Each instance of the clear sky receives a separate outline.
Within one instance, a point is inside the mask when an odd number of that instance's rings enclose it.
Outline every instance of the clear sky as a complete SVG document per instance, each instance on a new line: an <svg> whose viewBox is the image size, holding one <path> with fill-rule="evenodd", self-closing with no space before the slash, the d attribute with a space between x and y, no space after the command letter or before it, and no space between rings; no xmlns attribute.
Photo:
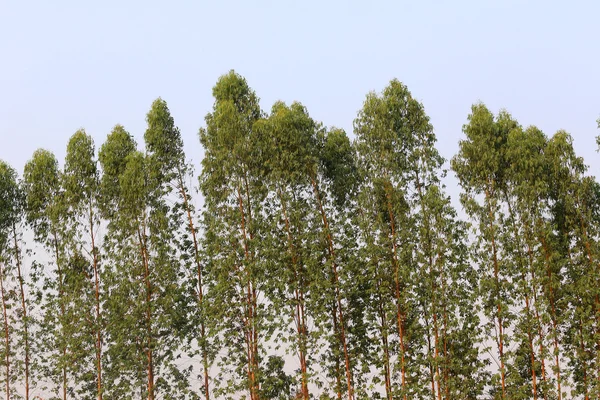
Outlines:
<svg viewBox="0 0 600 400"><path fill-rule="evenodd" d="M316 120L352 131L352 122L368 90L380 91L392 77L400 79L425 106L438 135L440 152L448 159L455 153L472 102L483 101L495 112L504 107L524 125L537 125L549 135L562 128L573 134L578 153L584 157L596 176L600 165L594 137L600 133L595 120L600 116L600 1L507 0L441 1L157 1L34 1L0 0L0 157L20 170L36 148L50 149L62 161L69 136L82 127L95 138L98 148L115 123L121 123L141 141L145 125L145 115L155 97L165 98L183 134L188 157L198 166L202 154L196 135L212 105L211 89L219 75L233 68L245 77L260 97L263 108L268 111L275 100L302 101Z"/></svg>

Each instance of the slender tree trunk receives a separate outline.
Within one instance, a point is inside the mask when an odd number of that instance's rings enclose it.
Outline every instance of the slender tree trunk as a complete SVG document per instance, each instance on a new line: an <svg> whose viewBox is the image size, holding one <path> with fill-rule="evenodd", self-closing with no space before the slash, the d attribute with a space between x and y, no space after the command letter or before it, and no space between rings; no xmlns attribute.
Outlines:
<svg viewBox="0 0 600 400"><path fill-rule="evenodd" d="M192 237L194 249L194 257L198 282L198 296L199 306L202 310L203 304L203 270L200 258L200 254L196 231L192 216L192 211L189 202L187 192L186 192L181 170L178 170L178 181L179 191L183 199L188 222L188 227ZM203 367L205 400L210 400L208 364L208 358L206 344L206 334L205 329L204 316L201 317L200 324L200 329Z"/></svg>
<svg viewBox="0 0 600 400"><path fill-rule="evenodd" d="M544 334L542 328L543 324L540 316L536 292L534 290L533 294L533 298L535 314L536 321L539 339L539 347L541 366L542 378L542 382L545 384L547 380L546 376L544 340L545 340ZM527 247L529 259L530 271L531 278L532 282L536 282L536 278L535 271L533 265L533 253L531 248L528 243Z"/></svg>
<svg viewBox="0 0 600 400"><path fill-rule="evenodd" d="M505 193L505 200L508 206L509 214L514 236L517 246L519 268L521 273L521 279L524 286L524 295L527 330L527 338L529 347L531 368L532 389L533 399L537 400L537 380L535 364L535 357L534 342L530 324L531 314L530 300L524 262L521 252L522 250L521 237L518 231L515 220L516 220L508 194ZM533 273L534 266L529 243L526 238L527 245L529 256L529 268L533 276ZM536 289L534 280L532 280L533 292L535 294ZM527 228L527 225L523 220L521 224ZM540 346L542 346L543 339L540 337ZM543 353L541 353L542 364L543 366Z"/></svg>
<svg viewBox="0 0 600 400"><path fill-rule="evenodd" d="M255 298L254 291L252 287L252 279L251 272L247 267L246 272L247 276L246 293L246 300L247 326L245 334L248 352L248 372L249 388L251 400L259 400L258 383L256 377L257 368L256 349L255 339L256 337L254 308ZM241 216L240 226L242 231L245 257L249 263L251 260L248 242L248 235L246 227L246 213L242 196L241 189L238 189L238 199ZM249 197L248 186L246 182L246 193L248 199Z"/></svg>
<svg viewBox="0 0 600 400"><path fill-rule="evenodd" d="M392 207L390 188L391 183L387 182L385 186L387 205L390 220L390 224L392 247L392 260L394 272L395 295L396 305L396 316L399 336L401 369L401 376L402 398L405 400L408 398L406 384L406 373L405 354L404 315L402 311L402 300L400 287L399 264L397 257L396 226L394 213Z"/></svg>
<svg viewBox="0 0 600 400"><path fill-rule="evenodd" d="M594 297L595 312L596 328L595 336L597 337L596 348L597 370L597 376L599 391L600 391L600 319L600 298L597 293ZM596 280L595 285L598 286L598 278L599 268L598 264L594 262L591 250L591 246L589 237L587 231L586 225L584 223L583 218L580 217L580 226L583 236L585 250L590 266L590 268L594 270L596 274L595 276Z"/></svg>
<svg viewBox="0 0 600 400"><path fill-rule="evenodd" d="M334 353L335 361L335 369L336 391L336 396L338 400L342 400L342 374L340 362L339 351L337 347ZM332 311L331 312L332 317L334 333L335 337L341 342L339 325L337 318L337 310L336 303L334 300L331 307ZM332 277L332 287L334 285Z"/></svg>
<svg viewBox="0 0 600 400"><path fill-rule="evenodd" d="M30 389L29 380L30 356L29 354L30 350L29 346L28 325L26 301L24 287L24 280L21 269L21 260L15 224L13 222L12 228L14 244L14 249L17 268L17 276L19 283L20 296L22 312L22 319L24 334L24 346L25 388L25 400L29 400L29 393Z"/></svg>
<svg viewBox="0 0 600 400"><path fill-rule="evenodd" d="M142 230L138 230L138 238L144 271L143 272L143 277L146 294L145 298L146 304L146 310L145 312L147 336L146 342L147 350L146 348L147 390L148 400L155 400L155 389L154 384L155 380L154 375L154 370L152 330L152 310L151 306L152 294L152 285L150 279L149 263L146 239L146 229L145 222L142 222Z"/></svg>
<svg viewBox="0 0 600 400"><path fill-rule="evenodd" d="M100 312L100 298L99 275L98 257L95 243L94 224L94 216L91 203L90 202L89 213L89 225L92 251L95 292L96 332L96 358L97 380L97 399L102 400L103 396L102 377L102 336Z"/></svg>
<svg viewBox="0 0 600 400"><path fill-rule="evenodd" d="M388 325L385 310L383 304L383 300L379 294L378 299L378 311L380 319L381 332L381 336L384 359L384 377L386 393L386 400L393 400L393 394L391 384L391 377L390 354L388 336ZM379 293L381 284L378 279L377 284L377 293Z"/></svg>
<svg viewBox="0 0 600 400"><path fill-rule="evenodd" d="M5 343L5 359L6 381L6 399L10 400L10 335L8 319L6 301L6 296L4 288L5 272L4 263L0 263L0 292L2 303L4 325Z"/></svg>
<svg viewBox="0 0 600 400"><path fill-rule="evenodd" d="M437 271L434 271L433 251L431 233L431 225L428 212L425 204L421 181L420 180L418 171L415 171L416 183L417 190L419 195L419 199L421 203L421 210L425 224L425 225L428 265L428 268L431 281L431 312L433 320L434 340L434 354L435 380L437 383L437 396L438 400L442 399L439 361L439 328L437 319L436 300L436 284L435 284ZM436 393L434 388L434 399Z"/></svg>
<svg viewBox="0 0 600 400"><path fill-rule="evenodd" d="M53 228L52 234L53 236L56 261L58 275L59 285L59 294L60 310L61 328L64 323L65 308L63 296L64 296L63 281L63 277L62 270L60 266L59 251L57 234L55 229ZM62 344L62 354L63 358L62 375L62 384L63 400L67 400L67 370L65 364L66 360L67 348L66 344Z"/></svg>
<svg viewBox="0 0 600 400"><path fill-rule="evenodd" d="M437 394L435 382L436 381L434 369L435 369L434 362L429 361L428 363L430 379L431 387L431 400L435 400ZM431 334L430 329L429 322L428 318L425 318L425 325L427 329L426 335L427 343L427 353L429 357L432 353Z"/></svg>
<svg viewBox="0 0 600 400"><path fill-rule="evenodd" d="M553 277L550 264L550 252L546 240L542 235L540 237L544 254L546 269L546 273L548 281L549 298L550 302L551 318L554 349L557 384L557 392L558 400L562 399L560 356L558 338L558 331L557 314L556 310L554 290L552 281Z"/></svg>
<svg viewBox="0 0 600 400"><path fill-rule="evenodd" d="M582 318L578 318L579 325L578 323L580 342L580 352L582 360L580 361L582 362L584 390L585 400L590 400L589 393L587 374L587 363L585 359L585 351L583 331L583 323L581 319Z"/></svg>
<svg viewBox="0 0 600 400"><path fill-rule="evenodd" d="M339 277L337 267L334 244L332 234L326 214L323 206L319 189L314 177L310 176L311 182L320 213L327 239L329 256L332 264L332 270L335 282L334 289L337 304L342 344L344 354L347 386L349 400L354 400L354 391L352 381L352 373L346 337L346 331L343 311L339 286Z"/></svg>
<svg viewBox="0 0 600 400"><path fill-rule="evenodd" d="M296 323L298 346L298 354L300 366L301 378L301 385L302 399L309 400L308 379L306 360L306 343L307 329L304 318L304 297L302 279L298 272L299 267L298 263L297 252L293 243L289 218L287 212L286 203L280 189L278 189L278 195L282 209L282 214L285 223L288 248L292 261L292 268L294 275L294 283L296 287L294 291L295 295L294 319Z"/></svg>
<svg viewBox="0 0 600 400"><path fill-rule="evenodd" d="M499 269L499 265L496 245L494 223L495 219L489 202L491 198L489 189L486 189L485 196L488 203L489 225L491 238L493 262L494 266L494 276L497 294L497 312L496 317L499 331L498 340L499 354L501 378L502 399L506 399L506 392L505 383L506 379L505 375L504 354L504 330L502 314L502 305L499 298L500 292Z"/></svg>

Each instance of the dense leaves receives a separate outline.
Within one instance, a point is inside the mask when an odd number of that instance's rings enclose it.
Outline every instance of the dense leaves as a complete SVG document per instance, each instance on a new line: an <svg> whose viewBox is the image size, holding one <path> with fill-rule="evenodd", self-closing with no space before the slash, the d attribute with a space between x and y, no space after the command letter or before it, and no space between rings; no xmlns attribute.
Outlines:
<svg viewBox="0 0 600 400"><path fill-rule="evenodd" d="M481 103L473 105L451 167L459 181L461 210L456 210L444 187L447 163L437 151L434 129L424 108L403 83L393 79L381 93L369 92L355 120L353 136L314 120L304 104L277 102L265 113L257 95L242 76L232 71L220 77L213 89L214 105L198 135L204 150L199 175L185 156L183 138L165 101L159 98L151 104L141 147L122 125L115 126L97 152L92 137L81 128L69 139L63 164L48 150L37 150L20 175L0 160L0 384L7 399L317 399L591 399L600 396L600 186L574 151L572 136L562 130L549 137L536 127L522 127L506 110L495 114Z"/></svg>

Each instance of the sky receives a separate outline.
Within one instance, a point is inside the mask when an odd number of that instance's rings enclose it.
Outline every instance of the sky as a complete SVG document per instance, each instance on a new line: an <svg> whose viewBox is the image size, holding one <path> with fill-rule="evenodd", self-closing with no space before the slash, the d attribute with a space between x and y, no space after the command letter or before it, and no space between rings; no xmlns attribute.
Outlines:
<svg viewBox="0 0 600 400"><path fill-rule="evenodd" d="M261 99L262 108L267 111L276 100L303 102L313 118L351 133L353 121L369 91L381 91L393 77L401 80L424 105L437 134L439 151L448 159L455 155L471 105L482 100L494 113L505 107L523 126L536 125L549 136L561 128L572 134L578 154L584 157L591 174L599 175L600 155L596 152L597 120L600 115L600 2L539 0L369 1L150 1L54 1L0 0L0 157L20 171L37 148L47 148L63 161L68 138L81 127L94 137L98 149L115 123L123 124L141 143L145 126L145 115L155 97L166 100L184 139L187 155L198 171L202 153L197 134L213 104L211 90L219 76L232 69L244 76ZM455 184L450 177L450 193L458 193Z"/></svg>

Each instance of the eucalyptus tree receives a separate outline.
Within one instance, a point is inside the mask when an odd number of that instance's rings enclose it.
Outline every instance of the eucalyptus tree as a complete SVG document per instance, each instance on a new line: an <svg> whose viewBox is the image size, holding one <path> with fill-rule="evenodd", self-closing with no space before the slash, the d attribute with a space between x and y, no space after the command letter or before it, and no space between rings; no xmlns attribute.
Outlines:
<svg viewBox="0 0 600 400"><path fill-rule="evenodd" d="M25 164L23 181L25 194L25 207L27 219L33 230L35 239L44 246L53 259L55 270L51 272L49 264L45 272L46 277L44 283L45 293L43 323L41 331L45 336L43 340L44 348L36 351L45 352L45 369L49 379L56 383L62 395L63 400L67 399L69 388L69 375L72 366L69 362L69 338L66 333L69 322L66 313L67 298L64 286L66 265L69 255L69 248L73 237L66 227L67 209L61 182L62 175L55 157L52 153L46 150L41 149L35 151L31 160Z"/></svg>
<svg viewBox="0 0 600 400"><path fill-rule="evenodd" d="M423 345L418 341L424 336L416 314L415 281L416 266L413 259L411 241L415 234L415 225L409 204L409 172L407 156L414 144L410 123L416 112L421 113L421 107L411 96L407 88L398 81L392 80L380 96L374 93L368 95L354 123L356 138L357 159L362 181L359 197L359 205L364 216L361 228L364 232L365 246L363 257L367 260L365 273L370 279L372 310L370 317L379 334L374 346L380 354L374 365L383 371L387 399L398 397L405 399L416 396L419 390L418 377L421 372L416 360L418 356L417 352ZM400 386L397 391L394 374L395 366L392 356L397 353L397 368L400 372ZM397 342L397 351L393 348L395 335Z"/></svg>
<svg viewBox="0 0 600 400"><path fill-rule="evenodd" d="M566 310L569 316L562 320L570 323L562 329L566 330L566 347L569 353L569 365L576 394L584 396L585 399L595 398L600 394L599 379L599 347L600 308L598 284L600 278L598 266L599 255L597 212L599 205L599 185L593 178L585 175L586 167L582 159L575 154L571 136L563 131L559 131L549 140L546 151L548 159L550 188L552 201L551 213L555 229L558 233L557 244L560 259L565 269L563 279L569 306ZM554 279L552 283L558 286L561 282Z"/></svg>
<svg viewBox="0 0 600 400"><path fill-rule="evenodd" d="M102 302L104 298L100 280L101 275L100 258L99 250L101 246L98 233L101 223L99 210L100 196L100 181L95 154L95 148L93 140L84 130L79 130L69 139L64 169L64 181L65 199L69 212L69 221L76 233L75 238L78 255L73 261L73 267L78 269L70 282L83 301L82 309L73 311L86 314L91 311L85 308L90 306L94 309L91 318L91 338L81 338L85 341L92 339L94 344L95 366L95 374L88 371L88 375L95 375L95 393L98 400L103 398L102 364L104 325L102 318ZM87 276L84 255L88 257L92 272ZM88 366L80 361L81 369L86 370ZM84 294L92 297L85 299ZM85 276L89 279L86 285ZM79 282L77 278L85 279Z"/></svg>
<svg viewBox="0 0 600 400"><path fill-rule="evenodd" d="M459 153L452 159L452 167L458 178L462 187L461 202L470 218L477 223L475 231L477 237L474 245L475 259L481 275L481 298L484 314L487 318L486 329L497 345L498 372L494 377L492 390L495 396L504 399L512 395L508 390L507 374L510 363L508 350L511 346L510 328L515 318L514 311L515 302L518 297L515 291L515 269L510 247L505 249L506 239L511 233L504 206L506 157L506 141L511 127L516 127L507 113L501 113L497 118L482 104L475 104L472 108L468 123L462 128L467 138L461 140Z"/></svg>
<svg viewBox="0 0 600 400"><path fill-rule="evenodd" d="M144 349L143 340L144 332L140 332L139 315L132 313L131 308L138 305L136 296L141 292L134 287L140 271L140 252L134 234L132 224L122 211L126 187L121 183L130 157L136 150L136 144L132 136L120 125L116 125L101 146L98 157L102 170L100 185L101 204L99 204L102 217L107 221L107 227L104 244L106 257L103 270L103 281L107 295L104 305L104 317L107 329L103 344L106 348L103 357L103 378L105 382L103 395L111 397L127 397L144 385L145 362L143 353Z"/></svg>
<svg viewBox="0 0 600 400"><path fill-rule="evenodd" d="M382 370L387 398L449 398L476 396L482 391L483 373L477 350L480 339L475 303L475 275L467 259L465 225L459 221L441 184L443 159L435 148L435 134L423 107L399 81L393 79L381 95L369 94L355 122L356 146L361 174L361 188L359 196L359 222L362 231L363 247L362 254L370 281L370 291L372 334L378 336L373 344L381 356L372 362ZM394 374L395 364L399 365L400 383L397 388ZM395 363L393 357L396 340L398 348ZM469 359L469 363L457 362Z"/></svg>
<svg viewBox="0 0 600 400"><path fill-rule="evenodd" d="M158 97L152 104L151 108L146 117L148 127L145 133L144 137L150 161L155 165L161 182L174 191L177 199L171 208L171 216L176 224L182 224L186 228L178 235L179 246L186 276L185 282L191 284L191 291L194 291L197 299L197 312L193 313L199 318L190 318L193 323L198 323L199 327L193 326L192 330L197 332L194 336L197 340L201 354L203 374L203 388L205 400L210 398L209 374L210 361L215 357L210 351L205 319L204 300L205 289L204 274L199 237L199 228L197 223L188 180L193 172L192 166L186 162L181 134L174 121L166 102ZM191 263L191 268L186 264ZM187 277L191 274L192 278Z"/></svg>
<svg viewBox="0 0 600 400"><path fill-rule="evenodd" d="M175 322L180 321L177 308L180 296L179 271L171 233L176 229L174 222L169 219L169 207L165 198L165 186L161 176L160 165L135 149L135 143L129 134L117 125L100 150L99 157L104 173L102 184L107 202L116 202L119 212L112 215L109 210L111 241L108 246L112 254L113 269L109 281L111 293L108 303L111 327L111 347L109 351L113 368L112 373L124 376L112 377L120 382L115 393L130 393L139 382L141 369L146 372L144 395L150 400L154 400L159 393L180 398L188 394L186 386L180 382L181 376L173 364L179 348L178 327Z"/></svg>
<svg viewBox="0 0 600 400"><path fill-rule="evenodd" d="M213 89L215 101L212 112L206 116L206 127L199 131L200 140L205 150L200 178L200 186L204 199L203 224L205 235L206 268L211 276L211 307L210 318L221 339L226 343L226 355L219 360L220 372L219 378L225 386L215 390L215 396L224 393L234 394L246 389L252 400L261 398L260 384L262 351L261 343L268 339L269 329L268 314L272 311L264 299L264 293L267 289L267 264L261 244L267 239L267 232L264 207L267 195L264 149L264 142L252 125L262 117L258 98L242 77L232 71L220 77Z"/></svg>
<svg viewBox="0 0 600 400"><path fill-rule="evenodd" d="M29 385L29 348L26 315L27 311L22 282L19 250L16 234L16 227L21 217L20 189L17 180L17 173L11 166L0 160L0 297L2 305L4 332L4 348L2 348L5 373L5 390L6 398L9 399L12 393L11 386L17 375L15 371L15 360L18 356L13 348L15 343L22 344L21 339L14 336L20 336L16 326L18 322L22 322L23 336L25 347L25 385L28 397ZM19 284L23 317L21 321L13 321L13 316L9 315L12 304L17 299L11 299L9 292L15 278Z"/></svg>
<svg viewBox="0 0 600 400"><path fill-rule="evenodd" d="M329 375L335 377L337 398L341 398L343 389L349 398L366 396L366 380L363 376L367 366L359 362L362 354L368 351L368 341L366 337L366 325L364 321L364 281L357 252L357 227L352 221L356 205L355 198L359 180L354 148L343 129L333 128L328 130L319 130L316 136L318 163L307 166L314 197L313 202L315 209L320 216L321 226L320 232L325 241L328 257L325 259L329 277L326 281L330 285L321 290L331 310L330 324L325 325L332 333L329 337L330 371Z"/></svg>
<svg viewBox="0 0 600 400"><path fill-rule="evenodd" d="M291 315L291 321L287 318L282 318L281 333L276 340L285 340L288 329L292 333L289 348L296 352L300 368L301 398L308 400L310 396L309 391L310 372L312 355L316 350L315 334L309 331L310 320L314 321L318 313L313 300L316 292L315 285L319 282L318 257L318 245L315 241L312 227L315 223L309 198L311 191L310 181L304 171L307 165L316 164L315 135L316 125L301 104L295 102L289 107L281 102L276 102L272 108L269 118L256 122L254 128L261 136L270 140L268 167L268 185L275 201L269 212L269 218L273 223L272 242L262 243L263 247L273 248L270 258L274 262L273 286L277 290L269 297L275 308L288 310L283 316Z"/></svg>
<svg viewBox="0 0 600 400"><path fill-rule="evenodd" d="M441 182L445 174L442 168L444 161L435 147L436 138L427 116L421 111L407 121L408 128L412 133L413 146L407 153L407 168L411 187L410 208L415 220L414 259L423 276L416 284L417 305L420 315L420 323L424 326L427 341L424 361L429 373L432 397L439 399L474 397L481 395L486 378L485 365L479 358L478 348L482 339L479 325L477 297L477 275L470 263L467 247L467 225L458 219Z"/></svg>

